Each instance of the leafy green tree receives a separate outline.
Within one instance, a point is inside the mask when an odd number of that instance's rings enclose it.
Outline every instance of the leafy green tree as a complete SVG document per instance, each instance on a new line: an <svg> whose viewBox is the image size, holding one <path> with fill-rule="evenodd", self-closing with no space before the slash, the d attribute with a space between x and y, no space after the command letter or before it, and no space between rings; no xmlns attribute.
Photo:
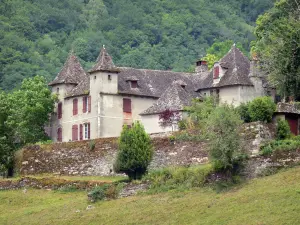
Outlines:
<svg viewBox="0 0 300 225"><path fill-rule="evenodd" d="M205 131L207 132L209 139L209 154L214 167L217 170L231 170L236 162L235 159L242 153L240 136L239 127L242 123L239 115L233 107L228 105L222 105L214 109L206 120L206 127Z"/></svg>
<svg viewBox="0 0 300 225"><path fill-rule="evenodd" d="M114 170L117 172L122 172L127 174L130 179L141 179L142 175L146 173L148 165L149 165L153 155L153 151L150 137L145 131L143 125L138 122L136 122L131 129L124 125L121 135L119 139L119 148L114 166Z"/></svg>
<svg viewBox="0 0 300 225"><path fill-rule="evenodd" d="M296 100L300 98L300 45L299 47L300 39L300 17L299 2L294 0L281 0L276 2L275 6L262 16L257 19L257 25L255 32L257 39L254 43L252 49L252 54L257 56L261 62L261 66L269 76L271 83L275 86L282 97L295 96Z"/></svg>
<svg viewBox="0 0 300 225"><path fill-rule="evenodd" d="M249 104L249 109L248 109L250 117L251 117L251 121L255 121L270 122L272 121L272 117L276 109L276 105L272 99L272 98L266 96L264 97L259 97L255 99L251 102Z"/></svg>
<svg viewBox="0 0 300 225"><path fill-rule="evenodd" d="M252 122L251 121L251 117L249 111L249 106L250 102L246 102L248 103L241 103L240 106L237 107L237 110L240 115L241 119L246 123Z"/></svg>

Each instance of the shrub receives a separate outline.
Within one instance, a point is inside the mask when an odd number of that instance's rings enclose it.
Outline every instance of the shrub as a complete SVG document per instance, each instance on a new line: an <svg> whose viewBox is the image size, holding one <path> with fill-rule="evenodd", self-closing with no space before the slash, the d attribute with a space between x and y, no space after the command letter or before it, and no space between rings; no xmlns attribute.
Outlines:
<svg viewBox="0 0 300 225"><path fill-rule="evenodd" d="M298 140L289 139L287 140L280 140L272 141L261 146L260 149L260 155L267 156L269 156L273 154L273 153L286 152L291 152L300 149L300 141Z"/></svg>
<svg viewBox="0 0 300 225"><path fill-rule="evenodd" d="M123 184L121 183L117 183L119 184L105 184L101 186L97 186L92 189L93 190L89 192L88 195L89 200L93 202L99 201L107 199L107 200L116 199L117 199L123 187Z"/></svg>
<svg viewBox="0 0 300 225"><path fill-rule="evenodd" d="M255 121L270 122L272 121L272 117L276 109L276 105L270 97L264 96L266 97L259 97L255 99L251 102L249 104L249 114L251 118L251 121Z"/></svg>
<svg viewBox="0 0 300 225"><path fill-rule="evenodd" d="M179 123L177 122L181 120L181 113L179 111L175 111L168 109L166 109L166 110L159 114L159 121L160 126L164 128L171 127L172 129L172 131L174 131L174 127Z"/></svg>
<svg viewBox="0 0 300 225"><path fill-rule="evenodd" d="M206 128L207 134L209 138L209 154L214 167L217 170L232 170L235 163L234 159L242 153L241 148L241 143L239 131L238 129L242 122L238 114L234 109L233 106L223 105L216 108L208 117L206 121Z"/></svg>
<svg viewBox="0 0 300 225"><path fill-rule="evenodd" d="M237 106L237 110L242 120L246 123L252 122L251 121L251 117L249 111L249 107L250 103L248 102L246 103L242 103L238 108Z"/></svg>
<svg viewBox="0 0 300 225"><path fill-rule="evenodd" d="M90 151L94 151L95 147L95 141L93 140L92 139L89 143L89 147Z"/></svg>
<svg viewBox="0 0 300 225"><path fill-rule="evenodd" d="M153 155L153 151L150 137L145 131L143 126L137 121L130 130L127 126L124 126L121 135L119 139L119 147L116 160L114 164L114 168L115 172L122 172L128 175L129 179L141 179L142 175L146 173L148 165L149 165Z"/></svg>
<svg viewBox="0 0 300 225"><path fill-rule="evenodd" d="M201 187L205 184L207 176L213 171L211 165L202 165L204 166L190 167L173 167L152 171L146 176L143 179L151 182L150 188L150 192L162 192L171 190L176 189L186 189L196 187Z"/></svg>
<svg viewBox="0 0 300 225"><path fill-rule="evenodd" d="M278 140L281 140L289 138L291 135L291 133L289 125L287 121L282 119L280 119L277 121L277 125L276 136Z"/></svg>

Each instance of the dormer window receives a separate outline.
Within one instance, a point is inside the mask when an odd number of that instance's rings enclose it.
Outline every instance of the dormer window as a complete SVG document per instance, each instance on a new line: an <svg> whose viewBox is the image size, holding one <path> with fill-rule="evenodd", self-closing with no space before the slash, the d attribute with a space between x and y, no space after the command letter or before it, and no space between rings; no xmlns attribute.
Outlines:
<svg viewBox="0 0 300 225"><path fill-rule="evenodd" d="M220 72L219 65L218 64L214 66L213 75L214 73L213 77L214 75L214 79L218 79L219 77Z"/></svg>
<svg viewBox="0 0 300 225"><path fill-rule="evenodd" d="M138 81L131 81L131 88L137 88L138 87L137 82Z"/></svg>

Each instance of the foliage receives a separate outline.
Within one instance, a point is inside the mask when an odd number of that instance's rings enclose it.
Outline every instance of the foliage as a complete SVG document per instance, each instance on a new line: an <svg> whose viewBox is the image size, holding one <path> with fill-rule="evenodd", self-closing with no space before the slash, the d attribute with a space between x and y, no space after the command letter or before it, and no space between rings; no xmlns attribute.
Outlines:
<svg viewBox="0 0 300 225"><path fill-rule="evenodd" d="M269 156L275 153L286 152L293 152L300 149L300 142L299 138L297 139L293 139L279 140L275 140L265 144L260 147L260 154L264 156Z"/></svg>
<svg viewBox="0 0 300 225"><path fill-rule="evenodd" d="M173 167L152 171L142 179L151 183L149 192L154 193L167 191L175 189L184 189L182 190L189 189L195 187L203 187L206 181L207 176L213 171L211 165L202 165L204 166L190 167Z"/></svg>
<svg viewBox="0 0 300 225"><path fill-rule="evenodd" d="M252 122L251 121L251 117L249 112L249 108L250 102L246 102L248 103L241 103L240 106L237 107L237 110L242 120L246 123Z"/></svg>
<svg viewBox="0 0 300 225"><path fill-rule="evenodd" d="M6 90L11 90L15 87L19 87L23 79L42 74L48 82L59 72L71 47L80 58L85 68L89 69L99 53L99 49L104 43L112 55L116 65L123 66L141 67L155 69L171 69L175 71L188 71L197 59L207 54L205 50L215 42L223 42L227 40L233 40L249 51L249 42L255 38L252 32L254 23L258 15L271 7L273 0L234 0L226 1L222 0L210 1L198 0L180 1L168 0L162 1L152 0L146 1L120 0L116 1L104 0L42 0L38 1L8 0L2 0L0 7L1 22L0 29L0 87Z"/></svg>
<svg viewBox="0 0 300 225"><path fill-rule="evenodd" d="M242 122L233 106L226 105L222 105L218 107L210 114L206 120L206 127L205 131L207 132L209 139L209 154L213 165L216 170L222 170L233 169L235 163L235 159L242 153L241 147L240 134L238 129Z"/></svg>
<svg viewBox="0 0 300 225"><path fill-rule="evenodd" d="M276 105L272 99L269 97L265 96L263 97L259 97L255 99L251 102L249 104L249 109L248 109L251 119L254 123L254 121L271 122L272 121L272 117L276 109Z"/></svg>
<svg viewBox="0 0 300 225"><path fill-rule="evenodd" d="M119 143L117 157L114 166L114 170L117 172L122 172L127 174L130 179L140 179L142 175L146 173L148 165L150 164L153 155L153 151L150 136L146 133L142 124L138 121L130 128L124 125L121 135L119 139Z"/></svg>
<svg viewBox="0 0 300 225"><path fill-rule="evenodd" d="M203 121L208 118L209 115L213 112L217 105L216 103L216 99L213 97L205 97L203 100L203 101L199 99L194 99L191 106L185 108L185 109L188 113L189 117L196 127L200 128L203 127Z"/></svg>
<svg viewBox="0 0 300 225"><path fill-rule="evenodd" d="M121 183L118 183L114 184L105 184L101 186L97 186L92 189L88 194L89 200L93 202L104 200L106 199L107 200L117 199L119 197L119 193L120 193L123 187L123 184Z"/></svg>
<svg viewBox="0 0 300 225"><path fill-rule="evenodd" d="M277 122L276 132L276 136L278 140L281 140L289 138L291 135L291 133L289 125L287 121L283 119L279 119Z"/></svg>
<svg viewBox="0 0 300 225"><path fill-rule="evenodd" d="M174 130L174 126L181 120L181 113L178 111L173 111L169 109L166 109L166 110L160 113L159 116L159 122L160 126L164 128L168 127L172 127L172 131Z"/></svg>
<svg viewBox="0 0 300 225"><path fill-rule="evenodd" d="M95 147L95 141L94 140L90 140L89 143L89 147L90 151L94 151Z"/></svg>
<svg viewBox="0 0 300 225"><path fill-rule="evenodd" d="M300 98L300 48L299 44L300 40L300 17L299 2L294 0L278 0L274 7L257 19L255 33L257 39L253 44L252 52L260 59L262 68L269 74L271 83L275 86L281 96L284 97L294 96L296 100Z"/></svg>

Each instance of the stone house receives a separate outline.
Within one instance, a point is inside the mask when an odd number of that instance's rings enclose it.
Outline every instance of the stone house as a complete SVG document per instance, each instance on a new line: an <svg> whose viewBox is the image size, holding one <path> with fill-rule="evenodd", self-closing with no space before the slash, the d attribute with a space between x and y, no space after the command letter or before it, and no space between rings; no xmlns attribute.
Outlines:
<svg viewBox="0 0 300 225"><path fill-rule="evenodd" d="M198 61L196 66L195 73L178 72L120 67L115 66L107 50L103 47L93 68L86 73L74 53L70 54L62 69L50 84L52 92L58 94L59 101L51 118L50 135L53 141L63 142L93 139L103 137L112 137L119 136L123 125L131 126L134 121L140 120L148 133L157 133L171 131L172 127L162 128L159 122L159 114L168 109L182 113L185 106L188 106L193 98L216 95L221 103L226 102L236 106L243 102L249 101L256 97L267 94L268 90L266 83L256 68L240 50L234 45L225 57L214 65L213 69L209 72L206 61Z"/></svg>

